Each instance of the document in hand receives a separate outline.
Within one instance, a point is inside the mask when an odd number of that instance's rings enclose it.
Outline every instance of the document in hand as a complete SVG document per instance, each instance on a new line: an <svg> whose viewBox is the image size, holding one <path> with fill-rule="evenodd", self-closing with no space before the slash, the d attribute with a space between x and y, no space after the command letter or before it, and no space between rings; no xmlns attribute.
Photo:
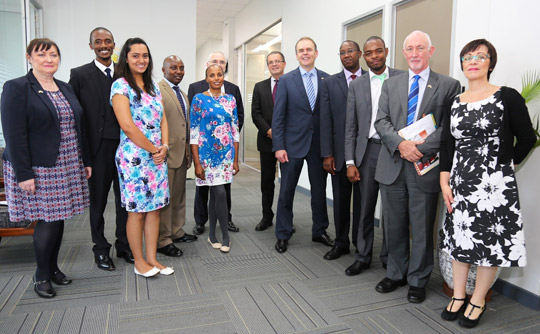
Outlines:
<svg viewBox="0 0 540 334"><path fill-rule="evenodd" d="M424 140L432 133L436 130L436 125L435 120L433 114L429 114L410 125L398 131L398 134L405 139L413 141ZM419 175L424 175L439 164L439 152L433 156L423 161L418 161L414 163L416 169Z"/></svg>

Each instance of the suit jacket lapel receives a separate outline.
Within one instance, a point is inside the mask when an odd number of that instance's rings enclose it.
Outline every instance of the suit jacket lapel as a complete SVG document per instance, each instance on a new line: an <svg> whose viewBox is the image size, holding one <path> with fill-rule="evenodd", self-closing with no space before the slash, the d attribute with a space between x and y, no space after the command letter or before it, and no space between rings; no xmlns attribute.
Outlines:
<svg viewBox="0 0 540 334"><path fill-rule="evenodd" d="M263 94L265 94L267 99L271 102L272 107L274 106L274 102L272 96L272 88L271 84L272 80L272 77L270 77L264 85L263 90Z"/></svg>
<svg viewBox="0 0 540 334"><path fill-rule="evenodd" d="M163 83L162 86L164 88L164 92L170 96L170 97L174 102L176 106L177 110L181 115L182 119L183 117L183 111L181 107L181 105L174 91L170 86L164 79L162 82Z"/></svg>
<svg viewBox="0 0 540 334"><path fill-rule="evenodd" d="M346 98L348 91L347 80L343 71L342 70L339 74L338 72L338 85Z"/></svg>
<svg viewBox="0 0 540 334"><path fill-rule="evenodd" d="M371 92L371 80L369 74L367 74L367 75L362 81L362 88L364 96L365 101L367 101L367 106L372 107ZM356 79L362 79L362 77L358 78ZM370 110L370 115L371 113L371 108Z"/></svg>
<svg viewBox="0 0 540 334"><path fill-rule="evenodd" d="M400 78L401 82L401 83L398 84L398 97L400 101L400 103L402 107L402 112L404 116L403 119L404 120L402 124L399 124L398 128L400 129L406 126L407 122L408 101L409 79L409 75L407 74L408 75L404 75Z"/></svg>
<svg viewBox="0 0 540 334"><path fill-rule="evenodd" d="M59 130L60 130L60 126L59 119L57 112L52 102L49 98L46 92L41 86L31 71L27 75L27 77L30 83L32 88L37 95L48 108L52 115Z"/></svg>
<svg viewBox="0 0 540 334"><path fill-rule="evenodd" d="M423 96L422 101L420 106L420 110L417 114L417 119L421 118L424 114L424 113L432 98L437 90L439 83L437 74L431 70L429 76Z"/></svg>
<svg viewBox="0 0 540 334"><path fill-rule="evenodd" d="M93 61L90 63L89 70L89 78L95 93L101 95L101 101L106 101L106 107L110 107L109 103L110 97L105 95L105 91L100 85L105 76L101 71L95 64ZM99 108L100 112L103 114L106 109L104 108ZM110 88L108 91L110 92Z"/></svg>
<svg viewBox="0 0 540 334"><path fill-rule="evenodd" d="M301 96L303 96L305 101L310 110L311 109L308 97L305 88L300 70L297 68L293 74L293 80L296 84Z"/></svg>

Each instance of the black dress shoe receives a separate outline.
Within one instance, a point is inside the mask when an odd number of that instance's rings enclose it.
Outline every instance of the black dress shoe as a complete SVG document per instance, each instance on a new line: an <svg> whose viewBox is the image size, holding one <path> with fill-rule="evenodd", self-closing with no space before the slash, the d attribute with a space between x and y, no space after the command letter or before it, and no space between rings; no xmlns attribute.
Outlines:
<svg viewBox="0 0 540 334"><path fill-rule="evenodd" d="M425 288L421 287L419 287L409 286L409 292L408 290L407 300L411 303L421 303L425 300L426 294Z"/></svg>
<svg viewBox="0 0 540 334"><path fill-rule="evenodd" d="M111 258L107 255L96 255L95 258L95 262L98 268L104 270L109 271L113 271L116 269L114 264Z"/></svg>
<svg viewBox="0 0 540 334"><path fill-rule="evenodd" d="M357 275L361 273L363 269L368 269L370 268L370 264L357 260L345 270L346 275L351 276Z"/></svg>
<svg viewBox="0 0 540 334"><path fill-rule="evenodd" d="M198 237L194 235L192 235L185 233L183 236L172 240L174 241L172 242L185 242L187 243L195 241L199 238Z"/></svg>
<svg viewBox="0 0 540 334"><path fill-rule="evenodd" d="M58 272L53 273L51 277L51 281L57 285L68 285L72 283L72 280L67 278L61 271L56 271Z"/></svg>
<svg viewBox="0 0 540 334"><path fill-rule="evenodd" d="M239 228L231 221L229 221L228 224L228 230L232 232L239 232Z"/></svg>
<svg viewBox="0 0 540 334"><path fill-rule="evenodd" d="M165 255L171 257L179 257L183 255L183 254L182 250L181 250L174 245L174 243L172 243L168 245L157 249L157 252Z"/></svg>
<svg viewBox="0 0 540 334"><path fill-rule="evenodd" d="M46 280L38 281L37 282L36 277L34 274L33 278L34 290L37 294L39 297L46 298L52 298L56 296L56 293L52 286L50 280Z"/></svg>
<svg viewBox="0 0 540 334"><path fill-rule="evenodd" d="M287 251L288 244L288 240L286 240L278 239L275 245L275 248L278 253L283 253Z"/></svg>
<svg viewBox="0 0 540 334"><path fill-rule="evenodd" d="M324 233L316 237L313 237L311 241L321 243L327 246L333 247L334 245L334 240L331 239L325 231Z"/></svg>
<svg viewBox="0 0 540 334"><path fill-rule="evenodd" d="M486 309L486 305L484 302L484 306L480 306L473 304L470 301L469 303L472 307L468 315L462 314L461 315L458 321L458 324L463 327L468 328L472 328L477 326L480 320ZM482 311L476 319L471 319L470 317L475 308L478 308Z"/></svg>
<svg viewBox="0 0 540 334"><path fill-rule="evenodd" d="M332 260L337 259L341 257L341 255L349 254L350 252L349 248L340 248L339 246L335 246L335 244L332 249L325 254L323 258L326 260Z"/></svg>
<svg viewBox="0 0 540 334"><path fill-rule="evenodd" d="M396 281L386 277L378 283L375 288L377 292L382 293L388 293L394 291L396 288L407 285L407 280L402 280Z"/></svg>
<svg viewBox="0 0 540 334"><path fill-rule="evenodd" d="M123 258L125 262L130 264L134 264L134 258L132 253L130 249L121 252L117 252L117 258Z"/></svg>
<svg viewBox="0 0 540 334"><path fill-rule="evenodd" d="M203 224L200 225L198 224L197 223L193 229L193 233L196 235L202 235L200 234L204 233L205 229L205 225Z"/></svg>
<svg viewBox="0 0 540 334"><path fill-rule="evenodd" d="M444 308L441 314L441 318L447 321L455 321L458 317L461 314L465 311L467 304L467 297L462 298L458 298L452 297L451 303L449 304L450 312L448 309L448 306ZM456 301L461 302L463 302L462 306L456 311L454 312L451 311L453 308L454 304Z"/></svg>
<svg viewBox="0 0 540 334"><path fill-rule="evenodd" d="M273 225L272 220L268 220L264 218L256 225L255 230L256 231L263 231L267 229L269 227Z"/></svg>

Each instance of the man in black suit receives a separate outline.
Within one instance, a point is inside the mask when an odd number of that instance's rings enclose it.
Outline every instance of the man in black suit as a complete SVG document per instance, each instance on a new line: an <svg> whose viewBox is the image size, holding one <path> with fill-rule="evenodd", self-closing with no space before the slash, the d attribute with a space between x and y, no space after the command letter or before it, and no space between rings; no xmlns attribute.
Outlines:
<svg viewBox="0 0 540 334"><path fill-rule="evenodd" d="M339 53L341 62L345 69L329 77L322 82L321 89L321 120L320 125L321 155L323 159L323 168L331 175L334 207L334 221L336 233L335 243L332 249L324 255L324 259L333 260L350 253L349 246L349 239L351 195L354 194L353 201L353 229L352 240L355 247L360 215L360 201L358 184L353 184L347 179L344 156L345 140L345 128L347 93L349 84L363 73L359 61L362 53L357 43L348 39L341 44Z"/></svg>
<svg viewBox="0 0 540 334"><path fill-rule="evenodd" d="M194 216L196 225L193 230L195 235L199 235L203 233L205 229L204 225L208 220L208 196L209 186L202 186L200 187L196 187L196 191L194 203ZM225 93L233 95L235 97L237 105L237 112L240 131L242 127L244 118L244 111L242 99L239 87L231 82L225 80L221 90ZM190 105L191 105L193 98L196 94L206 92L209 88L208 83L203 78L203 80L190 84L188 91L188 97ZM221 66L225 74L227 67L227 60L222 52L217 51L210 54L208 59L207 66L214 64ZM234 232L238 232L239 228L232 222L231 205L231 183L225 185L227 197L228 213L228 230Z"/></svg>
<svg viewBox="0 0 540 334"><path fill-rule="evenodd" d="M375 174L379 153L381 149L381 141L374 127L374 123L377 115L379 98L384 80L404 72L386 66L386 59L388 52L384 42L380 37L372 36L363 44L363 57L370 70L350 84L348 93L345 138L345 147L346 173L349 180L359 190L359 220L357 234L357 249L355 262L346 269L345 273L350 276L359 274L365 269L370 267L372 260L374 232L374 216L378 196L379 186L375 179ZM381 261L386 269L387 255L385 239L383 236L383 243L380 255Z"/></svg>
<svg viewBox="0 0 540 334"><path fill-rule="evenodd" d="M89 179L90 201L90 223L96 264L98 268L111 271L116 269L109 255L111 246L104 235L104 227L105 221L103 215L112 182L116 207L116 239L115 246L118 258L122 258L129 263L133 263L133 258L126 235L127 212L121 205L118 175L115 163L115 155L119 142L120 129L112 108L109 103L114 65L111 58L115 45L112 33L107 28L99 27L91 31L89 45L96 55L96 59L88 64L72 69L69 83L73 88L82 107L86 134L89 142L93 173L93 177Z"/></svg>
<svg viewBox="0 0 540 334"><path fill-rule="evenodd" d="M252 104L252 118L254 123L258 129L257 143L257 147L260 153L261 175L262 210L263 216L261 220L255 227L255 231L262 231L273 225L272 221L274 216L272 209L272 205L274 196L276 165L277 160L272 150L272 117L274 104L279 78L283 75L286 64L283 53L274 50L267 55L267 64L271 77L256 84L253 91Z"/></svg>
<svg viewBox="0 0 540 334"><path fill-rule="evenodd" d="M296 57L299 63L298 68L282 76L278 86L272 121L273 130L272 135L273 152L280 163L281 173L281 183L277 209L275 234L277 239L275 249L280 253L287 252L288 242L294 232L293 223L293 204L296 188L305 159L307 161L311 196L312 222L312 241L319 242L332 247L334 242L326 232L329 223L326 202L326 183L327 175L322 166L322 160L320 152L320 96L319 91L323 81L328 77L327 73L315 68L315 61L318 55L317 47L313 39L303 36L295 45Z"/></svg>

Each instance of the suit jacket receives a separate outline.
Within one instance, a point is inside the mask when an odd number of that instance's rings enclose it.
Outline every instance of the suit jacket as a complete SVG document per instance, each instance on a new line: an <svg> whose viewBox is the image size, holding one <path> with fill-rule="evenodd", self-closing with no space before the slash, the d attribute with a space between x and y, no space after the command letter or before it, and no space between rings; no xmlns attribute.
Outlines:
<svg viewBox="0 0 540 334"><path fill-rule="evenodd" d="M238 120L239 132L242 128L244 120L244 109L240 90L238 86L230 82L225 80L224 85L225 93L233 95L236 99ZM190 105L191 105L193 98L196 94L206 92L209 88L209 84L204 80L203 80L190 84L188 90L188 96Z"/></svg>
<svg viewBox="0 0 540 334"><path fill-rule="evenodd" d="M260 82L256 83L253 92L251 112L252 110L252 120L258 129L257 144L257 149L262 152L272 152L272 139L267 137L267 132L272 126L272 119L274 104L271 88L271 77Z"/></svg>
<svg viewBox="0 0 540 334"><path fill-rule="evenodd" d="M11 162L15 172L17 181L21 182L35 177L31 166L51 167L55 165L59 152L61 135L60 130L60 121L56 110L52 102L33 74L31 69L26 76L7 81L4 85L1 100L1 117L3 132L6 144L6 148L3 155L4 159ZM60 90L71 106L75 120L75 127L79 144L81 149L84 165L89 167L90 161L82 125L82 117L83 111L71 86L62 81L54 79Z"/></svg>
<svg viewBox="0 0 540 334"><path fill-rule="evenodd" d="M102 85L104 75L93 61L89 63L71 70L69 83L72 87L83 108L85 124L85 131L87 136L90 149L90 153L93 157L97 152L102 140L105 123L106 113L109 113L111 120L117 124L116 118L110 104L110 85L106 87ZM121 131L118 125L118 136Z"/></svg>
<svg viewBox="0 0 540 334"><path fill-rule="evenodd" d="M344 157L346 117L348 89L347 80L343 71L341 71L322 81L321 93L320 120L320 133L321 157L333 156L335 160L336 171L340 171L344 165L345 161ZM361 74L367 73L361 69Z"/></svg>
<svg viewBox="0 0 540 334"><path fill-rule="evenodd" d="M315 144L315 149L318 156L320 156L320 93L322 85L322 81L328 77L327 73L317 69L318 91L315 106L312 112L307 95L299 68L298 68L286 74L281 77L278 86L272 121L273 128L272 135L273 151L282 150L286 150L289 157L296 158L302 158L306 157L312 145Z"/></svg>
<svg viewBox="0 0 540 334"><path fill-rule="evenodd" d="M169 150L167 155L168 161L168 168L180 168L186 156L188 163L188 169L191 164L191 157L190 148L188 144L190 138L186 138L186 127L188 136L189 134L189 121L190 105L187 103L185 112L187 119L185 118L179 101L174 91L167 82L163 79L158 84L161 92L163 105L167 120L169 131ZM182 95L187 102L187 96L181 91Z"/></svg>
<svg viewBox="0 0 540 334"><path fill-rule="evenodd" d="M372 117L371 80L368 71L360 77L351 82L348 89L347 108L345 138L345 161L354 160L357 167L361 165L366 150ZM406 72L404 71L395 69L388 67L389 78Z"/></svg>
<svg viewBox="0 0 540 334"><path fill-rule="evenodd" d="M375 127L382 141L383 147L380 151L375 178L379 182L386 185L392 184L397 178L404 163L410 163L400 157L398 146L403 139L396 133L407 125L408 94L408 87L409 75L407 71L406 73L387 79L383 85L379 102L379 107ZM417 147L426 160L438 152L439 152L442 128L442 123L445 106L450 105L449 101L460 93L460 85L458 81L430 70L430 74L418 113L418 117L432 113L435 119L437 130L426 138L425 142ZM418 186L423 192L440 192L439 177L439 165L423 176L415 174Z"/></svg>

